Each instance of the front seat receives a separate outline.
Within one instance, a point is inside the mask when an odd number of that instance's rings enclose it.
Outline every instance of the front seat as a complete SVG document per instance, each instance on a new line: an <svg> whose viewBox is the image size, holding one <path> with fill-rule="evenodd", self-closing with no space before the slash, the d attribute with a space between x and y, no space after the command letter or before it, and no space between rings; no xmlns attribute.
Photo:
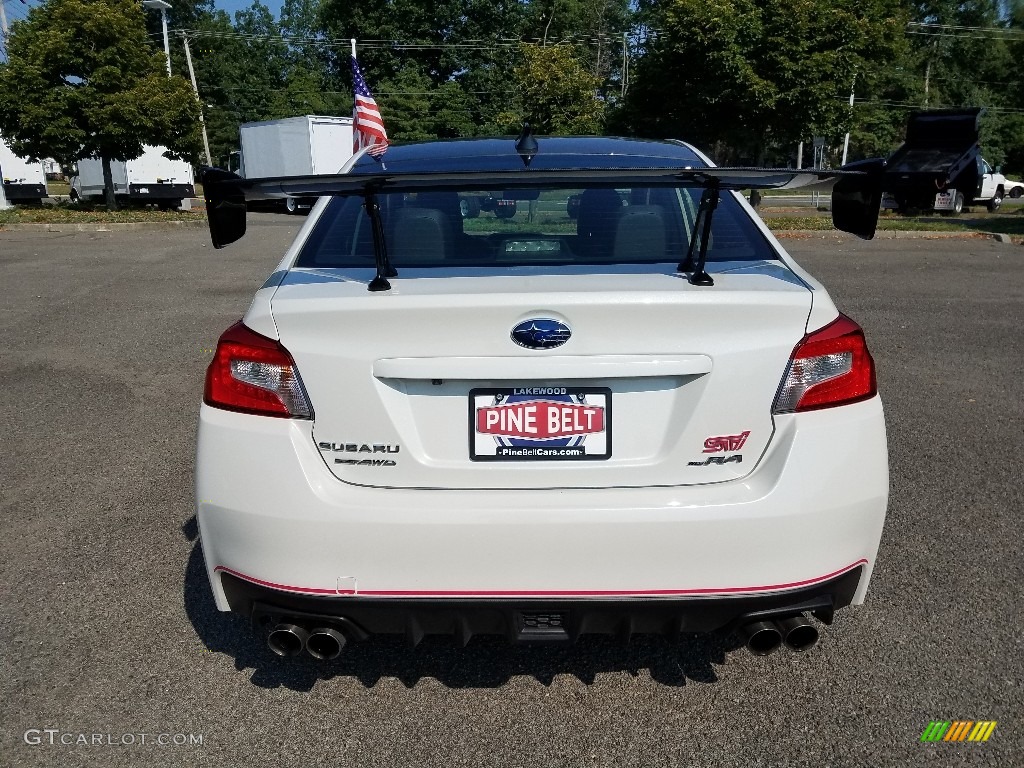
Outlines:
<svg viewBox="0 0 1024 768"><path fill-rule="evenodd" d="M628 262L656 260L660 261L665 258L666 246L666 227L663 209L660 205L635 205L624 208L618 219L614 243L614 261Z"/></svg>
<svg viewBox="0 0 1024 768"><path fill-rule="evenodd" d="M396 211L391 220L391 233L386 242L389 256L396 267L430 264L443 261L447 258L451 246L449 225L444 212L438 209L407 206Z"/></svg>

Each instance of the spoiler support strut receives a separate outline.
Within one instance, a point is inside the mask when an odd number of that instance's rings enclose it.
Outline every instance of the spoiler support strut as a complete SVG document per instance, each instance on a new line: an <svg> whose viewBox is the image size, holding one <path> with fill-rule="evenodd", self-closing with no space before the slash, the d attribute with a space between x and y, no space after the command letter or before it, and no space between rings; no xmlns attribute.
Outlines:
<svg viewBox="0 0 1024 768"><path fill-rule="evenodd" d="M690 240L687 258L677 266L677 272L691 272L688 281L694 286L714 286L714 281L705 269L713 216L719 202L720 190L716 180L712 180L703 191ZM699 234L700 242L696 260L694 260L694 252Z"/></svg>
<svg viewBox="0 0 1024 768"><path fill-rule="evenodd" d="M368 290L372 292L386 291L392 289L388 278L396 277L398 273L390 263L387 253L379 204L374 191L368 189L364 196L364 206L371 223L373 239L376 271L375 276L368 285Z"/></svg>

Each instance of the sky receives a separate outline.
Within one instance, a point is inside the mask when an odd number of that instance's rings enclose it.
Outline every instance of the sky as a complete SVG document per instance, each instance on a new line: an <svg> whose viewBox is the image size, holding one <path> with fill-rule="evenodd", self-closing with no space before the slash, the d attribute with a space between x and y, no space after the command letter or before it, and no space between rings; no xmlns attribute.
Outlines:
<svg viewBox="0 0 1024 768"><path fill-rule="evenodd" d="M28 0L24 3L20 0L3 0L6 14L9 22L24 19L29 8L40 4L41 0ZM214 0L215 8L226 11L233 18L235 12L250 7L252 0ZM282 0L260 0L274 13L275 17L279 17ZM173 5L174 0L167 0Z"/></svg>
<svg viewBox="0 0 1024 768"><path fill-rule="evenodd" d="M224 10L233 18L236 11L243 10L251 5L252 0L214 0L214 5L216 9ZM282 0L261 0L262 3L268 7L275 16L279 18ZM168 0L168 2L173 2L173 0Z"/></svg>
<svg viewBox="0 0 1024 768"><path fill-rule="evenodd" d="M39 5L42 0L5 0L0 0L4 5L6 16L9 23L25 19L29 8ZM214 0L215 8L226 11L233 18L236 11L245 9L251 5L252 0ZM271 11L276 17L280 16L282 0L261 0ZM6 61L6 53L3 49L2 39L0 41L0 61ZM167 0L173 5L174 0Z"/></svg>

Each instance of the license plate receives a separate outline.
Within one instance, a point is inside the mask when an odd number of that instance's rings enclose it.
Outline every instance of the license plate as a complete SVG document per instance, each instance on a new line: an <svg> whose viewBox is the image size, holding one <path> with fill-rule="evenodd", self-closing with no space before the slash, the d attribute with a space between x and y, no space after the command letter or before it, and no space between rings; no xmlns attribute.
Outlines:
<svg viewBox="0 0 1024 768"><path fill-rule="evenodd" d="M518 387L472 389L469 394L469 452L472 461L537 461L607 460L612 454L611 429L611 392L609 388L525 385Z"/></svg>
<svg viewBox="0 0 1024 768"><path fill-rule="evenodd" d="M936 194L933 208L936 210L952 210L954 207L954 197L953 192L940 192Z"/></svg>

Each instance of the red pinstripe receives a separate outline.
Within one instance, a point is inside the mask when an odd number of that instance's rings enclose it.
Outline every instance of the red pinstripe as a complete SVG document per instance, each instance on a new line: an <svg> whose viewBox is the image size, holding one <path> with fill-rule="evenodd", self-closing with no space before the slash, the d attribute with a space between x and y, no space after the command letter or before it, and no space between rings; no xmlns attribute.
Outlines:
<svg viewBox="0 0 1024 768"><path fill-rule="evenodd" d="M647 590L406 590L360 590L357 595L384 597L578 597L633 596L645 597L729 594L767 592L798 588L822 582L845 573L855 568L869 563L867 559L861 559L854 563L831 573L810 579L782 584L742 587ZM356 595L357 591L290 586L263 580L241 573L225 566L215 566L215 572L224 572L254 584L278 590L302 594L325 595Z"/></svg>

